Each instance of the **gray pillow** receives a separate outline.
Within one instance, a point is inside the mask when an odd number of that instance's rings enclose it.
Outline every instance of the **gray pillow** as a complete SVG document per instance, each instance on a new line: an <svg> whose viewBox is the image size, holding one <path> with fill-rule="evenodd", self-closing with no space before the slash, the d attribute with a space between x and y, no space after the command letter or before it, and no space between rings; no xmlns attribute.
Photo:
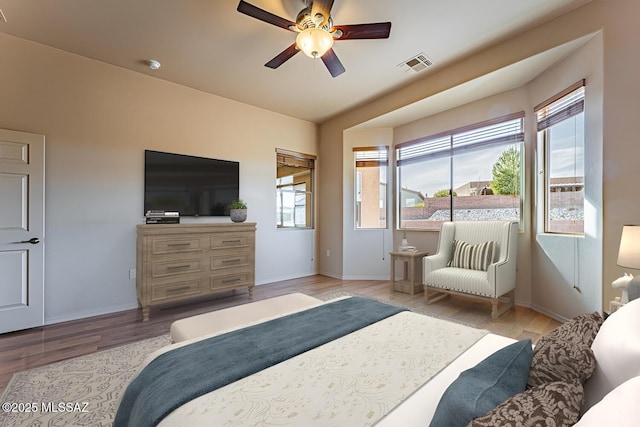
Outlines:
<svg viewBox="0 0 640 427"><path fill-rule="evenodd" d="M519 426L573 426L578 420L584 394L583 386L577 379L569 382L552 382L525 391L510 398L485 415L475 419L468 425L472 427Z"/></svg>
<svg viewBox="0 0 640 427"><path fill-rule="evenodd" d="M473 419L485 414L510 397L525 390L533 353L531 340L526 339L512 344L492 354L472 368L462 372L459 376L445 391L439 402L430 425L434 427L446 427L467 426Z"/></svg>

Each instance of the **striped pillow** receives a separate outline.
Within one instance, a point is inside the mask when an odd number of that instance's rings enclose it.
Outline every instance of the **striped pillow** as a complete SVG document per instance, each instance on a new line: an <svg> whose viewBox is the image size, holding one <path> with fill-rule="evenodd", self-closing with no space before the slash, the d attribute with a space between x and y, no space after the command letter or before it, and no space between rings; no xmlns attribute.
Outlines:
<svg viewBox="0 0 640 427"><path fill-rule="evenodd" d="M448 266L454 267L486 271L488 267L494 260L494 255L497 244L495 241L489 241L475 245L471 245L461 240L454 240L454 246L453 257Z"/></svg>

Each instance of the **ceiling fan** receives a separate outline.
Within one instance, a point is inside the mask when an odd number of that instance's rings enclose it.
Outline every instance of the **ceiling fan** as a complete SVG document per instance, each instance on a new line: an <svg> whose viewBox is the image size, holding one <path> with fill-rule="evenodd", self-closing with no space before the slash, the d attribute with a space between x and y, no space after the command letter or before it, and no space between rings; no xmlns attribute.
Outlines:
<svg viewBox="0 0 640 427"><path fill-rule="evenodd" d="M296 41L264 65L270 68L275 69L291 58L301 50L308 56L314 58L320 57L332 76L336 77L346 70L332 48L333 40L374 39L389 38L391 22L345 25L334 25L330 12L335 0L305 0L306 7L299 12L295 22L282 18L242 0L238 4L237 11L267 23L298 33Z"/></svg>

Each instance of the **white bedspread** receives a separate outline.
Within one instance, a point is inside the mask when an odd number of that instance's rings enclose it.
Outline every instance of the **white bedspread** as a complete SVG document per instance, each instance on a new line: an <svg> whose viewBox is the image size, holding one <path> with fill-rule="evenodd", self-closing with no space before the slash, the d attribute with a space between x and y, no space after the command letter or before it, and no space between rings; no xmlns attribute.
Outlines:
<svg viewBox="0 0 640 427"><path fill-rule="evenodd" d="M162 427L185 426L365 426L374 424L488 332L409 312L403 312L322 346L200 397L178 408L160 423Z"/></svg>

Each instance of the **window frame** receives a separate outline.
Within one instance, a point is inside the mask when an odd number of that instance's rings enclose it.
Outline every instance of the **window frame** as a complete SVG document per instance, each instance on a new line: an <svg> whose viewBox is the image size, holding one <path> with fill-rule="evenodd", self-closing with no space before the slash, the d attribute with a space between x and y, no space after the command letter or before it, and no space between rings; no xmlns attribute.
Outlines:
<svg viewBox="0 0 640 427"><path fill-rule="evenodd" d="M454 184L454 161L456 156L475 150L480 150L486 147L506 146L518 144L518 149L520 156L520 186L518 190L519 202L519 228L523 230L524 183L525 129L524 121L526 112L522 111L420 138L395 145L396 199L395 203L396 211L396 229L403 231L437 231L443 221L433 221L441 224L428 227L403 227L402 208L403 181L401 167L406 164L432 161L441 158L448 158L449 164L449 189L444 189L449 191L449 221L455 221ZM503 132L499 131L504 126Z"/></svg>
<svg viewBox="0 0 640 427"><path fill-rule="evenodd" d="M314 212L315 200L314 196L315 190L315 166L316 156L285 149L276 148L276 219L275 224L277 229L286 230L299 230L314 229L315 225L315 217ZM283 218L284 206L282 202L278 203L278 199L283 199L281 189L286 187L291 187L294 199L294 203L293 208L295 217L295 211L297 207L296 198L299 194L304 194L309 201L308 207L305 205L305 217L306 221L304 226L296 226L294 218L294 225L285 225ZM302 191L297 190L294 188L302 183L293 180L291 183L285 183L279 184L278 181L283 177L278 177L278 168L281 166L287 166L309 170L309 181L308 190Z"/></svg>
<svg viewBox="0 0 640 427"><path fill-rule="evenodd" d="M381 145L379 146L353 147L354 169L354 230L381 230L388 229L389 225L389 211L388 207L389 193L388 195L389 175L388 167L389 163L389 146ZM386 181L384 184L384 193L381 188L383 184L380 179L378 187L380 194L384 194L384 226L374 227L363 227L358 225L362 220L361 216L357 215L362 212L358 204L358 185L362 182L358 178L358 168L365 168L368 167L385 168L385 173Z"/></svg>
<svg viewBox="0 0 640 427"><path fill-rule="evenodd" d="M542 162L543 168L542 172L543 200L542 205L543 209L542 216L543 230L544 234L559 235L584 236L584 218L581 230L572 230L568 229L558 230L553 230L550 223L551 195L551 147L550 134L553 127L569 119L575 119L582 113L584 127L586 88L586 80L582 79L569 87L539 104L534 107L534 112L536 116L538 143L542 145L541 150L543 157ZM584 164L583 162L582 187L583 196L582 209L584 215L584 193L586 186ZM581 147L584 154L585 148L585 131L583 126ZM580 133L575 132L573 136L574 140ZM574 160L577 154L574 150ZM574 218L574 225L578 219Z"/></svg>

